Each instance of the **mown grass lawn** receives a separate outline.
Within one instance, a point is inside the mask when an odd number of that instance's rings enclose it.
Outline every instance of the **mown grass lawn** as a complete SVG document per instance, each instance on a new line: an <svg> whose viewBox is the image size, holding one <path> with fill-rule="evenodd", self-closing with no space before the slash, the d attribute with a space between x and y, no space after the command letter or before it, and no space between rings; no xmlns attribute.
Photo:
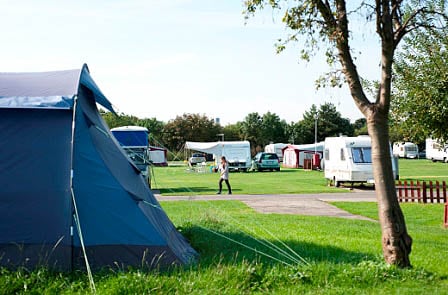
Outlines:
<svg viewBox="0 0 448 295"><path fill-rule="evenodd" d="M429 160L425 159L399 159L399 170L401 179L412 180L431 180L448 181L448 164L441 162L433 162Z"/></svg>
<svg viewBox="0 0 448 295"><path fill-rule="evenodd" d="M170 218L200 254L196 263L186 267L150 271L117 269L109 269L94 274L97 294L448 294L448 230L442 227L443 204L402 204L408 230L414 241L411 261L414 266L410 269L399 269L385 265L381 256L381 234L378 222L325 217L272 214L260 214L238 201L172 201L160 203ZM338 192L347 190L328 187L322 172L290 169L284 169L279 173L275 172L231 173L231 182L236 194L268 194ZM86 273L82 271L71 273L54 273L44 269L29 272L25 270L11 271L0 268L0 294L91 294ZM218 174L204 173L186 173L186 167L155 168L155 186L164 195L215 194ZM448 165L424 160L400 160L400 174L402 178L415 179L447 179ZM351 203L333 203L348 212L377 219L377 205L373 203Z"/></svg>
<svg viewBox="0 0 448 295"><path fill-rule="evenodd" d="M234 172L230 173L230 181L232 188L234 194L282 194L305 193L339 192L343 192L343 189L337 189L327 186L327 182L323 175L323 172L298 169L292 169L282 168L281 172ZM154 167L154 175L152 183L152 188L160 190L161 195L206 195L215 194L218 189L219 174L215 173L199 173L189 172L187 166ZM223 187L226 192L225 183Z"/></svg>
<svg viewBox="0 0 448 295"><path fill-rule="evenodd" d="M183 268L178 268L167 271L148 271L113 269L94 274L97 294L448 294L448 245L447 230L441 227L441 216L442 205L407 204L403 206L409 230L414 239L412 258L413 268L403 270L385 265L381 257L380 230L377 222L332 218L258 213L238 201L180 201L162 203L163 207L182 233L187 237L200 255L196 264ZM0 294L86 294L90 292L86 274L80 271L72 274L52 273L45 270L30 272L24 270L12 272L2 269L0 273ZM336 203L341 208L376 219L376 205L372 203Z"/></svg>
<svg viewBox="0 0 448 295"><path fill-rule="evenodd" d="M292 194L315 193L328 193L347 192L348 189L329 187L323 171L312 171L301 169L282 168L280 172L240 172L230 173L230 181L234 194ZM218 188L218 181L219 175L216 173L211 173L207 166L206 173L199 173L191 172L186 165L175 165L177 166L159 167L155 167L152 185L154 189L158 189L162 195L206 195L215 194ZM412 180L443 180L448 181L448 164L421 159L420 160L400 159L399 164L399 174L401 179Z"/></svg>

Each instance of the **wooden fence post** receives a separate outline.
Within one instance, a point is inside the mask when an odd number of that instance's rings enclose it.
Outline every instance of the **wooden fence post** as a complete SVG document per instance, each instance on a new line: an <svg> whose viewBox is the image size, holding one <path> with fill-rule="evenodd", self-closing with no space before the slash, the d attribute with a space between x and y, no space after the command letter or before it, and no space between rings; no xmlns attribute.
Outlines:
<svg viewBox="0 0 448 295"><path fill-rule="evenodd" d="M398 183L397 187L398 191L398 198L399 202L402 202L402 190L401 185L402 187L401 180L399 180Z"/></svg>
<svg viewBox="0 0 448 295"><path fill-rule="evenodd" d="M429 186L430 196L430 200L432 204L434 202L433 187L433 182L431 181L429 181Z"/></svg>
<svg viewBox="0 0 448 295"><path fill-rule="evenodd" d="M408 202L408 191L407 186L407 182L405 179L404 184L404 201L407 202Z"/></svg>
<svg viewBox="0 0 448 295"><path fill-rule="evenodd" d="M414 198L415 194L414 189L415 191L415 188L413 180L411 180L410 185L410 191L411 197L410 201L413 202L415 202Z"/></svg>
<svg viewBox="0 0 448 295"><path fill-rule="evenodd" d="M427 203L427 190L426 183L424 180L422 185L423 195L423 203Z"/></svg>
<svg viewBox="0 0 448 295"><path fill-rule="evenodd" d="M417 193L418 203L421 203L422 202L421 195L421 188L420 183L417 179Z"/></svg>
<svg viewBox="0 0 448 295"><path fill-rule="evenodd" d="M446 204L448 201L446 186L446 181L443 181L442 183L443 199L443 200Z"/></svg>

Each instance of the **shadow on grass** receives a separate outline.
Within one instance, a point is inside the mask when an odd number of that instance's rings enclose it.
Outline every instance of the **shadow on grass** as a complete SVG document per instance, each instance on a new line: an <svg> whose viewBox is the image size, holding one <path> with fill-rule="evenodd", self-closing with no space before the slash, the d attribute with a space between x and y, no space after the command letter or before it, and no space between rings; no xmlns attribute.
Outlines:
<svg viewBox="0 0 448 295"><path fill-rule="evenodd" d="M178 188L180 187L174 188L166 188L156 189L152 190L158 193L163 195L164 193L167 194L180 193L178 194L187 193L201 193L206 192L209 194L215 194L218 189L217 185L216 188L204 187L192 187ZM237 193L243 190L239 189L232 188L232 193ZM227 194L227 188L224 184L223 189L223 194Z"/></svg>
<svg viewBox="0 0 448 295"><path fill-rule="evenodd" d="M260 171L256 170L248 172L249 173L275 173L273 174L278 173L297 173L297 171L289 169L282 169L281 167L280 171L272 171L269 169L264 170Z"/></svg>
<svg viewBox="0 0 448 295"><path fill-rule="evenodd" d="M159 191L161 194L166 193L179 193L194 192L192 193L199 192L206 192L213 191L209 188L211 187L177 187L175 188L160 188Z"/></svg>
<svg viewBox="0 0 448 295"><path fill-rule="evenodd" d="M193 226L179 229L182 233L189 240L191 245L200 255L199 260L202 265L212 265L218 262L221 264L232 264L245 261L256 261L267 265L286 264L296 265L299 258L295 255L298 255L309 263L314 262L346 263L357 264L366 260L374 260L375 256L371 254L343 249L329 245L319 245L314 243L291 241L285 240L281 241L269 241L265 239L255 239L247 234L240 232L230 232L217 229L210 230L210 227ZM294 257L295 261L286 256Z"/></svg>

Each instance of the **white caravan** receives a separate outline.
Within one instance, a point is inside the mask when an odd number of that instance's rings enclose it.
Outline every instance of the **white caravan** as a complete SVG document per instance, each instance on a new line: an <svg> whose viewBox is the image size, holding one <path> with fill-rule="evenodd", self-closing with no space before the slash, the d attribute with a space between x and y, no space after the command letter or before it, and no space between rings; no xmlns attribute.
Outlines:
<svg viewBox="0 0 448 295"><path fill-rule="evenodd" d="M369 136L347 137L342 136L340 137L328 137L325 139L324 150L324 172L325 176L334 186L338 186L342 183L346 182L355 183L374 183L371 153L371 140ZM391 149L390 151L394 178L398 180L398 163L397 158L393 157Z"/></svg>
<svg viewBox="0 0 448 295"><path fill-rule="evenodd" d="M413 159L418 158L418 154L419 150L417 145L411 142L395 142L393 145L393 155L402 158L408 158Z"/></svg>
<svg viewBox="0 0 448 295"><path fill-rule="evenodd" d="M281 143L272 143L265 146L264 151L268 153L276 153L278 157L281 162L283 161L283 149L289 144Z"/></svg>
<svg viewBox="0 0 448 295"><path fill-rule="evenodd" d="M433 161L443 161L447 163L448 163L448 144L443 144L438 140L427 138L426 141L426 158Z"/></svg>
<svg viewBox="0 0 448 295"><path fill-rule="evenodd" d="M243 171L247 171L251 166L252 162L251 158L250 143L247 141L229 141L207 142L193 142L187 141L185 145L186 149L207 153L213 155L215 161L215 165L219 165L221 156L225 156L229 164L229 170L233 171L236 170Z"/></svg>

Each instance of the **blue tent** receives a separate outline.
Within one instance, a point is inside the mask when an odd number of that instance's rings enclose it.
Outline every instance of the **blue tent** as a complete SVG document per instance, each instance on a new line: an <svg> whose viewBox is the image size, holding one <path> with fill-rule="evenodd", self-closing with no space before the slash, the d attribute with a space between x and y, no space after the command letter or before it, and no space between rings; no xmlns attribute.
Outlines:
<svg viewBox="0 0 448 295"><path fill-rule="evenodd" d="M189 263L197 254L173 225L145 183L140 171L127 157L111 133L97 110L96 103L113 112L112 105L102 93L90 76L88 68L85 64L81 70L34 73L0 73L0 265L11 267L23 266L32 268L40 265L63 270L84 268L86 256L91 268L110 266L142 266L155 267Z"/></svg>

